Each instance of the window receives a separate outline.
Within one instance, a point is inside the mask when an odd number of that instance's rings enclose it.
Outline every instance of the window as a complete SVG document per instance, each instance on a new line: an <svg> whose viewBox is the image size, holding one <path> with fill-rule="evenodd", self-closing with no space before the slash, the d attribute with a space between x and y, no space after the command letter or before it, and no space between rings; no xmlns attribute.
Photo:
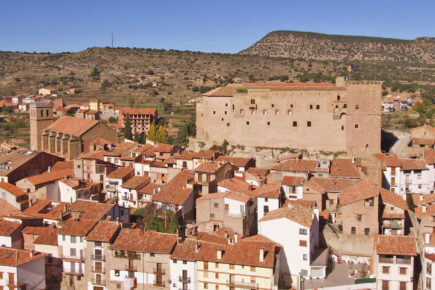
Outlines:
<svg viewBox="0 0 435 290"><path fill-rule="evenodd" d="M267 214L269 211L269 207L268 206L264 206L264 214Z"/></svg>
<svg viewBox="0 0 435 290"><path fill-rule="evenodd" d="M307 235L307 229L301 228L299 230L299 234L302 235Z"/></svg>
<svg viewBox="0 0 435 290"><path fill-rule="evenodd" d="M65 235L62 235L62 241L65 241Z"/></svg>
<svg viewBox="0 0 435 290"><path fill-rule="evenodd" d="M177 260L175 259L173 259L173 263L176 264L177 262Z"/></svg>
<svg viewBox="0 0 435 290"><path fill-rule="evenodd" d="M95 242L95 247L102 247L102 242Z"/></svg>
<svg viewBox="0 0 435 290"><path fill-rule="evenodd" d="M210 218L213 218L211 219L215 218L215 214L214 213L210 213Z"/></svg>
<svg viewBox="0 0 435 290"><path fill-rule="evenodd" d="M307 245L307 241L305 240L300 240L299 242L299 246L304 247L308 246Z"/></svg>
<svg viewBox="0 0 435 290"><path fill-rule="evenodd" d="M406 290L407 289L406 284L406 282L400 282L399 290Z"/></svg>
<svg viewBox="0 0 435 290"><path fill-rule="evenodd" d="M370 228L365 228L364 230L364 234L367 235L371 234L370 233Z"/></svg>
<svg viewBox="0 0 435 290"><path fill-rule="evenodd" d="M337 95L337 101L340 101L341 98L340 95Z"/></svg>
<svg viewBox="0 0 435 290"><path fill-rule="evenodd" d="M360 125L356 124L354 126L356 129L360 127L358 126Z"/></svg>
<svg viewBox="0 0 435 290"><path fill-rule="evenodd" d="M356 234L356 229L357 228L353 227L351 229L351 234L354 235Z"/></svg>
<svg viewBox="0 0 435 290"><path fill-rule="evenodd" d="M431 264L429 261L426 265L426 270L427 274L431 274L432 270L431 272Z"/></svg>
<svg viewBox="0 0 435 290"><path fill-rule="evenodd" d="M204 283L204 289L208 289L208 283Z"/></svg>
<svg viewBox="0 0 435 290"><path fill-rule="evenodd" d="M251 266L250 269L251 272L255 272L256 270L257 269L253 266Z"/></svg>
<svg viewBox="0 0 435 290"><path fill-rule="evenodd" d="M267 125L270 125L270 122L268 120Z"/></svg>
<svg viewBox="0 0 435 290"><path fill-rule="evenodd" d="M216 201L214 204L214 208L218 208L219 206L219 205Z"/></svg>
<svg viewBox="0 0 435 290"><path fill-rule="evenodd" d="M230 264L229 268L231 269L235 269L235 265L234 264Z"/></svg>
<svg viewBox="0 0 435 290"><path fill-rule="evenodd" d="M255 99L251 99L250 103L253 104L255 104Z"/></svg>
<svg viewBox="0 0 435 290"><path fill-rule="evenodd" d="M213 114L216 114L216 111L213 111Z"/></svg>
<svg viewBox="0 0 435 290"><path fill-rule="evenodd" d="M255 284L256 282L256 281L255 277L251 277L250 281L252 283L250 284Z"/></svg>
<svg viewBox="0 0 435 290"><path fill-rule="evenodd" d="M389 281L382 281L382 290L389 290Z"/></svg>
<svg viewBox="0 0 435 290"><path fill-rule="evenodd" d="M391 174L394 175L396 174L396 167L392 167L391 170Z"/></svg>
<svg viewBox="0 0 435 290"><path fill-rule="evenodd" d="M215 264L215 268L219 268L219 263L217 261Z"/></svg>
<svg viewBox="0 0 435 290"><path fill-rule="evenodd" d="M185 260L183 260L183 264L187 264L187 261Z"/></svg>
<svg viewBox="0 0 435 290"><path fill-rule="evenodd" d="M230 125L230 123L227 123L228 128Z"/></svg>
<svg viewBox="0 0 435 290"><path fill-rule="evenodd" d="M389 274L390 267L387 266L383 266L382 269L382 273L385 274Z"/></svg>
<svg viewBox="0 0 435 290"><path fill-rule="evenodd" d="M0 272L0 279L3 279L3 272Z"/></svg>
<svg viewBox="0 0 435 290"><path fill-rule="evenodd" d="M320 109L320 105L316 105L316 108L317 110Z"/></svg>
<svg viewBox="0 0 435 290"><path fill-rule="evenodd" d="M216 272L215 274L215 278L218 279L219 279L219 273Z"/></svg>
<svg viewBox="0 0 435 290"><path fill-rule="evenodd" d="M356 216L358 221L361 221L362 219L362 215L361 214L357 214Z"/></svg>
<svg viewBox="0 0 435 290"><path fill-rule="evenodd" d="M307 121L307 127L311 127L311 121Z"/></svg>
<svg viewBox="0 0 435 290"><path fill-rule="evenodd" d="M343 131L344 130L344 126L341 126L341 130Z"/></svg>
<svg viewBox="0 0 435 290"><path fill-rule="evenodd" d="M330 199L329 202L330 205L333 205L334 204L334 200L332 199Z"/></svg>
<svg viewBox="0 0 435 290"><path fill-rule="evenodd" d="M246 125L249 125L251 123L248 121L247 120Z"/></svg>
<svg viewBox="0 0 435 290"><path fill-rule="evenodd" d="M293 121L293 127L297 127L297 121Z"/></svg>
<svg viewBox="0 0 435 290"><path fill-rule="evenodd" d="M120 276L120 271L119 270L115 270L114 273L115 276L118 277Z"/></svg>
<svg viewBox="0 0 435 290"><path fill-rule="evenodd" d="M225 116L227 113L227 111L224 111Z"/></svg>
<svg viewBox="0 0 435 290"><path fill-rule="evenodd" d="M72 257L76 256L76 249L74 248L70 248L70 256Z"/></svg>
<svg viewBox="0 0 435 290"><path fill-rule="evenodd" d="M207 270L208 270L208 263L206 260L204 263L204 269Z"/></svg>
<svg viewBox="0 0 435 290"><path fill-rule="evenodd" d="M155 257L155 253L150 253L150 257Z"/></svg>
<svg viewBox="0 0 435 290"><path fill-rule="evenodd" d="M359 109L359 105L355 105L355 109L358 110Z"/></svg>
<svg viewBox="0 0 435 290"><path fill-rule="evenodd" d="M400 267L400 275L406 275L407 273L407 268L405 267Z"/></svg>
<svg viewBox="0 0 435 290"><path fill-rule="evenodd" d="M343 107L345 110L347 108L347 104L344 104Z"/></svg>
<svg viewBox="0 0 435 290"><path fill-rule="evenodd" d="M76 236L71 236L71 243L76 243Z"/></svg>
<svg viewBox="0 0 435 290"><path fill-rule="evenodd" d="M303 260L306 261L307 259L307 254L303 254Z"/></svg>

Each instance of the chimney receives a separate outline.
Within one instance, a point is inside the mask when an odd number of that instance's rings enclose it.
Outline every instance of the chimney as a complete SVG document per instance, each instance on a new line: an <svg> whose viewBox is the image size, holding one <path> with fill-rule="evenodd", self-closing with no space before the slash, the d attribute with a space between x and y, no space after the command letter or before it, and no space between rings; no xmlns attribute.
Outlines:
<svg viewBox="0 0 435 290"><path fill-rule="evenodd" d="M431 236L430 238L431 234L428 232L427 231L424 235L425 239L425 244L429 244L430 242Z"/></svg>
<svg viewBox="0 0 435 290"><path fill-rule="evenodd" d="M426 206L424 206L426 205L422 206L422 212L426 212Z"/></svg>
<svg viewBox="0 0 435 290"><path fill-rule="evenodd" d="M424 198L422 194L420 196L419 194L419 199L421 202Z"/></svg>
<svg viewBox="0 0 435 290"><path fill-rule="evenodd" d="M234 235L234 243L237 243L238 241L238 235L237 231Z"/></svg>
<svg viewBox="0 0 435 290"><path fill-rule="evenodd" d="M116 223L119 224L119 217L116 218Z"/></svg>
<svg viewBox="0 0 435 290"><path fill-rule="evenodd" d="M106 217L106 221L110 221L111 220L111 216L110 215Z"/></svg>
<svg viewBox="0 0 435 290"><path fill-rule="evenodd" d="M198 242L196 242L195 247L195 253L198 253L199 251L200 246Z"/></svg>
<svg viewBox="0 0 435 290"><path fill-rule="evenodd" d="M219 261L222 257L222 253L223 251L220 247L217 251L217 259L219 259Z"/></svg>
<svg viewBox="0 0 435 290"><path fill-rule="evenodd" d="M260 247L259 256L259 258L260 262L264 262L264 247Z"/></svg>
<svg viewBox="0 0 435 290"><path fill-rule="evenodd" d="M48 166L48 167L47 171L50 172L51 172L51 166Z"/></svg>

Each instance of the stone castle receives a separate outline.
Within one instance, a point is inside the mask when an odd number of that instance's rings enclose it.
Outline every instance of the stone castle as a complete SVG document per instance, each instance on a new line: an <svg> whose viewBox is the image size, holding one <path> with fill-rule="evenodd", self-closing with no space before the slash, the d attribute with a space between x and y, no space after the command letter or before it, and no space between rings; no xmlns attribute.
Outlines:
<svg viewBox="0 0 435 290"><path fill-rule="evenodd" d="M338 77L335 85L327 83L256 83L230 84L224 87L215 89L203 95L197 103L196 120L197 130L196 143L208 146L221 145L225 139L232 145L255 147L305 149L310 151L339 152L346 152L351 154L380 152L381 136L381 97L382 83L378 81L349 81L342 77Z"/></svg>

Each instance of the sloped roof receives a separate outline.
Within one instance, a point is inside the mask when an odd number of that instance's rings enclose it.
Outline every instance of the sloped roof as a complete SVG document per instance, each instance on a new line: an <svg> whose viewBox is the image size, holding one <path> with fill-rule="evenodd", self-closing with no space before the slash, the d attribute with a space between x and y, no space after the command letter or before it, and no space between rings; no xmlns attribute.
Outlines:
<svg viewBox="0 0 435 290"><path fill-rule="evenodd" d="M6 220L0 220L0 236L11 236L14 232L20 228L22 224L18 222L14 222Z"/></svg>
<svg viewBox="0 0 435 290"><path fill-rule="evenodd" d="M302 186L304 182L305 180L306 182L306 178L302 177L290 176L286 176L281 180L282 185L289 185Z"/></svg>
<svg viewBox="0 0 435 290"><path fill-rule="evenodd" d="M126 177L134 172L134 168L128 167L118 167L118 168L111 172L107 175L107 178L120 179L122 179Z"/></svg>
<svg viewBox="0 0 435 290"><path fill-rule="evenodd" d="M26 194L23 190L12 184L5 182L1 181L3 182L0 182L0 188L1 188L10 193L18 197L21 196L26 195Z"/></svg>
<svg viewBox="0 0 435 290"><path fill-rule="evenodd" d="M132 229L122 228L115 240L110 246L111 249L127 250L134 251L153 253L159 253L170 254L175 246L177 238L176 234L161 233L154 231L143 231L139 229Z"/></svg>
<svg viewBox="0 0 435 290"><path fill-rule="evenodd" d="M423 170L428 169L427 166L426 161L423 159L400 159L402 168L402 170Z"/></svg>
<svg viewBox="0 0 435 290"><path fill-rule="evenodd" d="M249 191L251 187L248 183L244 181L237 178L232 178L230 179L225 179L219 182L218 181L218 186L225 188L231 191L244 192Z"/></svg>
<svg viewBox="0 0 435 290"><path fill-rule="evenodd" d="M348 159L333 159L331 162L330 176L335 177L344 177L355 178L359 178L360 176L359 172L352 160Z"/></svg>
<svg viewBox="0 0 435 290"><path fill-rule="evenodd" d="M226 162L238 167L245 167L249 165L249 163L253 161L253 158L236 157L224 156L219 156L216 160L216 162L221 162L219 163Z"/></svg>
<svg viewBox="0 0 435 290"><path fill-rule="evenodd" d="M406 203L401 196L398 195L392 192L382 188L379 188L379 190L381 194L382 201L389 204L404 210L407 210L408 208Z"/></svg>
<svg viewBox="0 0 435 290"><path fill-rule="evenodd" d="M64 169L60 170L57 170L48 172L48 171L44 172L44 173L32 176L26 178L24 178L35 186L42 186L46 184L53 183L58 180L65 178L63 177L73 176L74 174L73 169Z"/></svg>
<svg viewBox="0 0 435 290"><path fill-rule="evenodd" d="M346 205L358 201L373 197L379 195L379 190L374 184L367 180L362 180L348 187L341 191L340 198L340 205Z"/></svg>
<svg viewBox="0 0 435 290"><path fill-rule="evenodd" d="M187 170L184 170L179 173L165 186L153 197L153 201L157 201L170 204L183 205L186 201L189 196L193 193L193 188L187 188L186 186L189 181L194 179L194 175Z"/></svg>
<svg viewBox="0 0 435 290"><path fill-rule="evenodd" d="M377 254L390 255L397 255L416 256L417 254L416 246L414 237L410 236L391 236L379 235L375 241Z"/></svg>
<svg viewBox="0 0 435 290"><path fill-rule="evenodd" d="M67 116L62 116L57 120L46 128L47 129L57 132L59 132L74 136L79 137L99 123L97 120L92 120L80 118L71 117Z"/></svg>
<svg viewBox="0 0 435 290"><path fill-rule="evenodd" d="M253 191L253 195L257 197L262 197L273 198L278 199L281 195L281 183L279 182L273 182L271 183L267 183Z"/></svg>
<svg viewBox="0 0 435 290"><path fill-rule="evenodd" d="M435 150L431 149L428 149L424 150L424 159L426 160L427 164L435 164Z"/></svg>
<svg viewBox="0 0 435 290"><path fill-rule="evenodd" d="M83 213L81 217L81 219L86 219L98 221L105 217L106 214L110 212L110 210L116 205L109 203L103 203L91 201L82 200L78 200L69 206L70 211L78 211Z"/></svg>
<svg viewBox="0 0 435 290"><path fill-rule="evenodd" d="M0 247L0 265L14 267L16 267L44 257L46 256L42 254L36 254L32 255L32 252L27 250L22 250L4 247Z"/></svg>
<svg viewBox="0 0 435 290"><path fill-rule="evenodd" d="M143 187L151 181L152 180L148 177L144 176L133 176L125 182L122 185L123 188L134 189L139 189Z"/></svg>
<svg viewBox="0 0 435 290"><path fill-rule="evenodd" d="M313 220L313 210L309 207L297 203L289 204L288 202L287 206L274 210L268 213L262 218L258 221L261 222L284 218L291 220L299 224L309 228L311 227Z"/></svg>
<svg viewBox="0 0 435 290"><path fill-rule="evenodd" d="M97 220L83 219L76 221L75 220L71 218L64 222L62 222L62 226L59 230L59 234L65 235L82 236L86 236L92 229L97 223Z"/></svg>
<svg viewBox="0 0 435 290"><path fill-rule="evenodd" d="M109 242L113 239L115 235L121 227L120 223L108 221L100 221L91 231L87 236L86 239L90 241L96 241L108 243Z"/></svg>
<svg viewBox="0 0 435 290"><path fill-rule="evenodd" d="M316 167L318 162L315 160L304 160L298 159L296 160L288 160L277 164L272 166L271 168L272 170L281 171L302 172L315 172Z"/></svg>
<svg viewBox="0 0 435 290"><path fill-rule="evenodd" d="M211 174L215 173L221 168L225 165L220 163L215 162L211 161L213 162L204 162L200 164L196 169L195 167L195 172L207 173L211 173Z"/></svg>

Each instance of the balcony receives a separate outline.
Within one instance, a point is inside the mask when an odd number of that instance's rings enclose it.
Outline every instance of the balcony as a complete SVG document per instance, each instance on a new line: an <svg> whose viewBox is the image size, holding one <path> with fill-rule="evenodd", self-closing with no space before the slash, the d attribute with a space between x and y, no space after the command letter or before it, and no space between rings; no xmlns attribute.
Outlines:
<svg viewBox="0 0 435 290"><path fill-rule="evenodd" d="M397 228L399 229L403 227L402 222L400 221L385 221L384 219L383 224L383 226L389 228Z"/></svg>
<svg viewBox="0 0 435 290"><path fill-rule="evenodd" d="M71 271L63 271L64 274L68 275L79 276L83 276L84 274L84 273L80 271L72 270L73 271L69 270Z"/></svg>
<svg viewBox="0 0 435 290"><path fill-rule="evenodd" d="M225 213L225 216L237 218L242 218L246 216L246 214L244 213L229 213L229 211L225 210L224 215Z"/></svg>
<svg viewBox="0 0 435 290"><path fill-rule="evenodd" d="M396 263L399 264L411 264L411 258L409 257L397 257L396 259Z"/></svg>
<svg viewBox="0 0 435 290"><path fill-rule="evenodd" d="M191 281L190 277L187 277L179 276L179 282L184 283L190 283Z"/></svg>
<svg viewBox="0 0 435 290"><path fill-rule="evenodd" d="M164 275L165 273L165 269L161 268L153 268L153 273L157 275Z"/></svg>
<svg viewBox="0 0 435 290"><path fill-rule="evenodd" d="M395 258L391 257L380 256L379 258L379 262L382 263L392 263L390 264L394 263L394 259Z"/></svg>
<svg viewBox="0 0 435 290"><path fill-rule="evenodd" d="M126 267L125 265L125 270L131 272L137 272L137 267L133 265L127 265Z"/></svg>
<svg viewBox="0 0 435 290"><path fill-rule="evenodd" d="M240 288L253 289L259 289L259 287L258 283L241 282L232 280L226 281L228 282L226 284L230 287Z"/></svg>
<svg viewBox="0 0 435 290"><path fill-rule="evenodd" d="M105 255L92 255L92 259L94 260L101 261L105 261Z"/></svg>
<svg viewBox="0 0 435 290"><path fill-rule="evenodd" d="M104 286L106 285L106 281L103 279L97 279L93 278L92 281L93 284L95 285Z"/></svg>
<svg viewBox="0 0 435 290"><path fill-rule="evenodd" d="M94 267L93 265L92 270L92 272L95 273L105 274L105 268L99 267Z"/></svg>

